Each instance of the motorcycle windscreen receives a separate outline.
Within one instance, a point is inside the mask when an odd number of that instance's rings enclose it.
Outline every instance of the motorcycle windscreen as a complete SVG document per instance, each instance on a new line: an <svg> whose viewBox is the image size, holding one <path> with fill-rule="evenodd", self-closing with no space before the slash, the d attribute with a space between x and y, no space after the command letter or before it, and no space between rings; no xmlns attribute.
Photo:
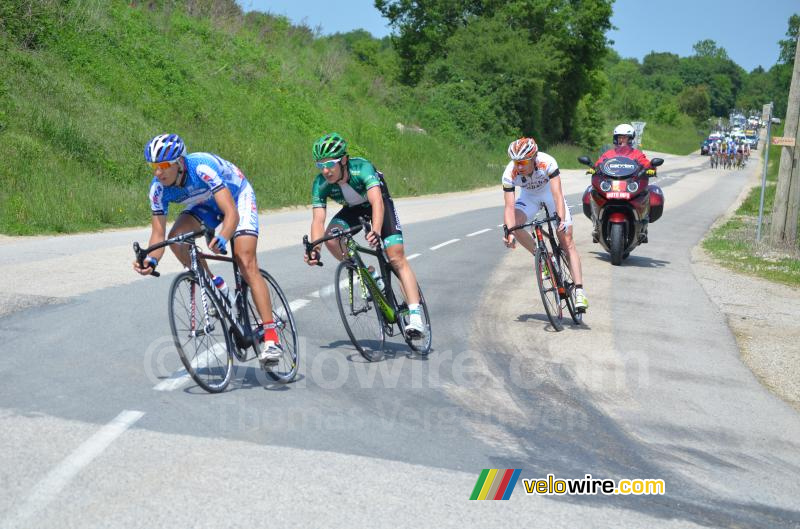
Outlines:
<svg viewBox="0 0 800 529"><path fill-rule="evenodd" d="M603 162L601 169L602 173L612 178L627 178L637 173L641 166L635 161L629 158L620 156L611 158Z"/></svg>

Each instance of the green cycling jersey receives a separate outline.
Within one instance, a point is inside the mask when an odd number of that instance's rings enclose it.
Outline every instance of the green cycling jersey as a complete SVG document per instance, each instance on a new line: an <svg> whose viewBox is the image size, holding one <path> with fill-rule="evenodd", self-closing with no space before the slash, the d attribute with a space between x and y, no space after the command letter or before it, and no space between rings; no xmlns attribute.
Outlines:
<svg viewBox="0 0 800 529"><path fill-rule="evenodd" d="M367 192L370 188L382 185L378 172L370 162L363 158L350 158L348 162L348 171L350 176L348 182L339 184L329 184L320 172L315 179L312 188L312 207L325 207L328 197L343 206L348 207L367 203Z"/></svg>

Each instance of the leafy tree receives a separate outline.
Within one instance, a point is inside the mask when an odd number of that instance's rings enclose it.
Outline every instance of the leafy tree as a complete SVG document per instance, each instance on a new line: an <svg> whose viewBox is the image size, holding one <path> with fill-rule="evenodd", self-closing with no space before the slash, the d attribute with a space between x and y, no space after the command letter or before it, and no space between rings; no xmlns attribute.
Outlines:
<svg viewBox="0 0 800 529"><path fill-rule="evenodd" d="M696 123L700 123L709 117L711 113L711 99L707 85L700 85L692 87L687 87L678 95L678 103L680 110L694 119Z"/></svg>
<svg viewBox="0 0 800 529"><path fill-rule="evenodd" d="M725 49L717 46L716 42L710 39L706 39L698 42L692 47L695 52L696 57L725 60L729 59L729 58Z"/></svg>
<svg viewBox="0 0 800 529"><path fill-rule="evenodd" d="M498 29L493 38L509 32L524 36L526 41L521 47L497 59L514 67L524 61L521 57L526 49L548 50L546 65L538 64L536 68L525 73L544 83L541 93L547 102L542 108L541 120L548 123L547 134L554 139L570 137L576 105L586 92L592 72L600 68L607 48L605 33L610 28L611 0L383 0L376 0L375 5L397 31L394 42L401 64L401 81L412 85L447 78L453 66L445 64L460 50L483 54L473 42L482 36L476 29L482 27L482 21L493 20ZM530 108L529 95L518 92L523 99L512 105L517 108ZM520 115L515 119L522 124L523 132L530 133L530 118ZM481 39L481 46L496 47L491 39ZM465 31L472 39L464 39ZM492 84L480 82L481 86Z"/></svg>
<svg viewBox="0 0 800 529"><path fill-rule="evenodd" d="M794 14L788 19L788 29L786 33L787 39L779 41L780 51L779 62L785 64L793 64L796 51L797 39L800 32L800 15Z"/></svg>

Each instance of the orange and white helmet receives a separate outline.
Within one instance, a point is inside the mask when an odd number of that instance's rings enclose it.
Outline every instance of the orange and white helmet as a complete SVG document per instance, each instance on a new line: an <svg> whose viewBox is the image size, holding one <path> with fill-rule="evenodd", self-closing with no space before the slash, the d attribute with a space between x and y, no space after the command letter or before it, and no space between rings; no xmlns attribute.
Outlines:
<svg viewBox="0 0 800 529"><path fill-rule="evenodd" d="M508 148L508 156L514 161L532 159L538 151L538 146L533 138L521 138L512 142L511 143Z"/></svg>

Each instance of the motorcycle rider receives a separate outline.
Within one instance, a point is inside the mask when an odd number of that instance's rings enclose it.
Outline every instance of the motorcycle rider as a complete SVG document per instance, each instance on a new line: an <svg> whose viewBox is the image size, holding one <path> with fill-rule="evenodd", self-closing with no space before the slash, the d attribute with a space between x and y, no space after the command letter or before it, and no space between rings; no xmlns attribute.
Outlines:
<svg viewBox="0 0 800 529"><path fill-rule="evenodd" d="M649 160L643 152L633 147L633 143L635 136L635 130L631 124L623 123L614 128L613 133L613 142L615 147L602 154L595 164L595 169L598 169L602 163L611 158L618 157L625 157L633 160L645 168L651 169L651 165ZM599 227L598 219L592 218L593 224L592 237L594 242L598 242L599 238ZM647 236L645 230L645 242Z"/></svg>
<svg viewBox="0 0 800 529"><path fill-rule="evenodd" d="M633 142L635 138L635 131L632 125L628 124L619 124L613 131L613 142L616 148L610 149L600 156L595 165L596 168L603 162L609 158L621 156L629 158L635 161L645 168L650 168L650 162L643 152L633 147Z"/></svg>

